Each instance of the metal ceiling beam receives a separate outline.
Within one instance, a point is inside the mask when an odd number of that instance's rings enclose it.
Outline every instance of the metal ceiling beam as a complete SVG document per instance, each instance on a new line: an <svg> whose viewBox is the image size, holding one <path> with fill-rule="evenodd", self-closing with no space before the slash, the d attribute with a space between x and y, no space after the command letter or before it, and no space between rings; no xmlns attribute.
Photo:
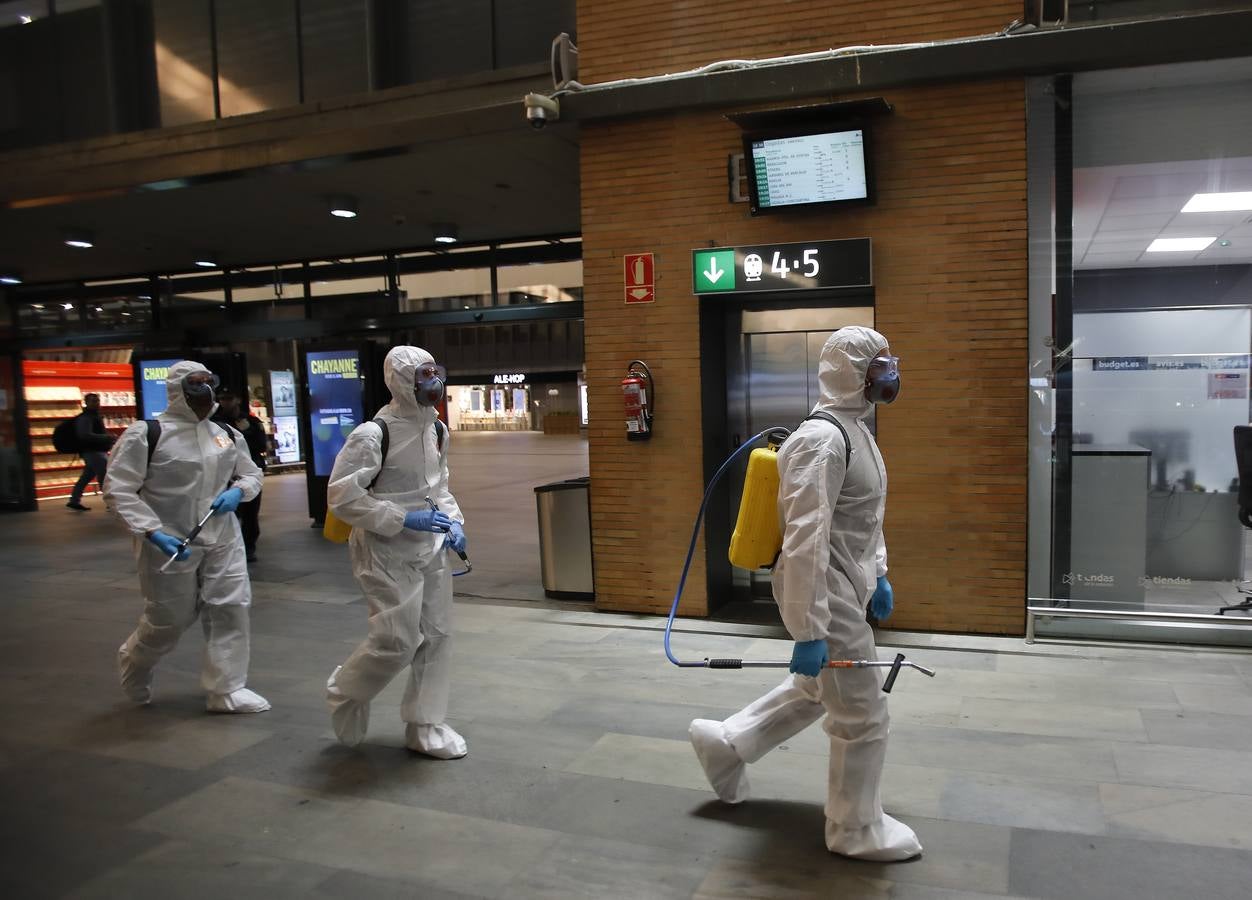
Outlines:
<svg viewBox="0 0 1252 900"><path fill-rule="evenodd" d="M84 333L14 339L0 344L0 353L20 353L22 349L59 348L137 344L141 346L182 347L220 345L227 334L230 343L269 340L308 339L374 331L381 333L402 329L462 325L494 325L562 319L582 319L584 314L584 301L564 301L551 303L474 308L465 310L402 313L373 317L231 323L227 329L224 324L178 330Z"/></svg>
<svg viewBox="0 0 1252 900"><path fill-rule="evenodd" d="M494 261L496 265L521 265L533 263L578 261L582 255L582 246L576 235L566 234L537 240L548 240L547 244L539 246L497 248L494 254L488 245L471 252L441 253L433 248L413 248L385 251L395 253L431 252L430 256L419 256L396 259L400 275L470 268L487 268ZM151 279L100 285L82 285L75 283L32 284L11 288L9 293L15 303L37 302L51 298L97 299L152 293ZM249 270L181 278L160 284L174 293L197 293L223 289L228 276L232 288L263 287L274 282L274 267L298 266L307 260L289 260L249 266ZM387 259L377 259L372 261L332 263L311 268L309 273L319 281L344 280L386 275ZM301 270L291 270L292 284L298 284L303 277Z"/></svg>
<svg viewBox="0 0 1252 900"><path fill-rule="evenodd" d="M646 81L571 93L561 96L561 121L591 122L706 108L736 107L765 102L829 97L909 85L1013 77L1248 56L1252 31L1252 9L1237 10L980 37L906 49L884 49L831 58L696 75L680 75L661 81Z"/></svg>

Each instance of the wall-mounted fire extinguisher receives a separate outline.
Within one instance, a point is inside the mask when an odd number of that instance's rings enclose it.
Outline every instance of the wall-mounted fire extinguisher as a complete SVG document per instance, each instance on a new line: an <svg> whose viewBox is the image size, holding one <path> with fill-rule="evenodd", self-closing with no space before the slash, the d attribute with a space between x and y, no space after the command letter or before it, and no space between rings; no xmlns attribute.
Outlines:
<svg viewBox="0 0 1252 900"><path fill-rule="evenodd" d="M631 360L628 364L628 372L621 382L624 399L625 423L628 440L638 441L647 440L652 436L652 425L655 408L654 382L648 366L642 360Z"/></svg>

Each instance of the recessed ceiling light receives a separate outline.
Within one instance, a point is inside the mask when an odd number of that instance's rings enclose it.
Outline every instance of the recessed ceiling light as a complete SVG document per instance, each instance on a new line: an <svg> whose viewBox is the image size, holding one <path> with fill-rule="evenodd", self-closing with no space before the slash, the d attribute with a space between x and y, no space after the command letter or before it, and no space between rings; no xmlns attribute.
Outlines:
<svg viewBox="0 0 1252 900"><path fill-rule="evenodd" d="M38 303L32 303L30 308L37 310L41 310L45 309L44 304Z"/></svg>
<svg viewBox="0 0 1252 900"><path fill-rule="evenodd" d="M94 237L91 232L84 229L63 229L63 240L66 245L78 249L88 249L94 247Z"/></svg>
<svg viewBox="0 0 1252 900"><path fill-rule="evenodd" d="M74 308L73 302L62 302L62 308L66 310L70 310Z"/></svg>
<svg viewBox="0 0 1252 900"><path fill-rule="evenodd" d="M448 223L437 223L432 226L435 242L445 244L457 243L458 238L458 232L455 225Z"/></svg>
<svg viewBox="0 0 1252 900"><path fill-rule="evenodd" d="M218 264L216 260L217 253L206 251L200 251L195 254L194 265L203 268L218 268Z"/></svg>
<svg viewBox="0 0 1252 900"><path fill-rule="evenodd" d="M22 277L16 272L6 272L0 275L0 283L11 285L22 284Z"/></svg>
<svg viewBox="0 0 1252 900"><path fill-rule="evenodd" d="M330 214L335 217L348 219L357 217L358 213L358 206L356 198L346 195L337 195L329 198Z"/></svg>
<svg viewBox="0 0 1252 900"><path fill-rule="evenodd" d="M1226 192L1196 193L1180 211L1184 212L1219 212L1252 210L1252 190L1241 192Z"/></svg>
<svg viewBox="0 0 1252 900"><path fill-rule="evenodd" d="M1157 238L1146 248L1146 252L1195 252L1202 251L1216 240L1216 236L1210 237L1166 238Z"/></svg>

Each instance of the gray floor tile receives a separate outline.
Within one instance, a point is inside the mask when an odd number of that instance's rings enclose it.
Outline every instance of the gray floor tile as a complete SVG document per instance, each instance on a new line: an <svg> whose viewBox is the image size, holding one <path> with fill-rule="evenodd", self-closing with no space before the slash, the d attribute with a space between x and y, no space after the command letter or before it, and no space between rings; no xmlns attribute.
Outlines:
<svg viewBox="0 0 1252 900"><path fill-rule="evenodd" d="M1019 829L1013 832L1010 891L1052 900L1177 900L1190 897L1239 898L1248 896L1248 874L1252 869L1252 852L1139 841L1121 838L1080 835Z"/></svg>
<svg viewBox="0 0 1252 900"><path fill-rule="evenodd" d="M1154 743L1231 750L1252 749L1252 720L1247 717L1191 712L1173 714L1161 711L1150 710L1143 712L1142 717L1150 740Z"/></svg>
<svg viewBox="0 0 1252 900"><path fill-rule="evenodd" d="M1135 709L1116 709L1070 703L1023 703L1001 700L983 700L974 698L963 700L960 724L962 728L1045 736L1128 741L1144 741L1148 740L1140 712Z"/></svg>
<svg viewBox="0 0 1252 900"><path fill-rule="evenodd" d="M826 853L822 841L828 738L812 726L750 768L752 799L734 808L716 802L685 739L690 718L726 716L777 684L782 671L675 669L661 655L662 621L656 616L598 613L585 604L545 602L538 579L532 484L585 472L585 442L476 435L454 441L454 484L468 517L475 574L456 582L451 721L470 741L466 760L434 761L404 750L398 679L375 701L369 739L357 751L339 746L330 731L323 696L325 678L366 633L366 613L346 553L308 527L303 476L267 478L260 561L254 566L252 685L276 705L263 717L206 717L197 681L203 642L197 629L160 665L154 708L136 711L121 701L113 656L141 610L128 535L106 516L0 516L0 583L5 584L0 659L0 716L12 726L0 746L0 886L5 896L363 898L750 896L958 900L962 898L1227 896L1252 842L1252 748L1242 736L1252 694L1250 654L1134 645L1024 644L1019 640L879 631L880 657L897 648L940 671L933 681L907 672L890 698L893 731L883 789L885 807L916 828L927 850L919 861L891 866L852 862ZM674 635L679 654L788 659L792 645L780 627L683 620ZM67 543L93 561L60 576Z"/></svg>
<svg viewBox="0 0 1252 900"><path fill-rule="evenodd" d="M1124 783L1154 786L1188 788L1204 791L1223 792L1252 795L1252 750L1222 750L1177 746L1138 744L1115 744L1113 750L1120 781Z"/></svg>
<svg viewBox="0 0 1252 900"><path fill-rule="evenodd" d="M332 859L341 868L393 878L410 878L449 890L488 894L503 890L519 871L558 840L554 832L373 800L343 798L230 776L142 818L135 827L185 841L202 835L219 841L237 836L241 821L247 823L252 836L251 848L266 855L314 863Z"/></svg>

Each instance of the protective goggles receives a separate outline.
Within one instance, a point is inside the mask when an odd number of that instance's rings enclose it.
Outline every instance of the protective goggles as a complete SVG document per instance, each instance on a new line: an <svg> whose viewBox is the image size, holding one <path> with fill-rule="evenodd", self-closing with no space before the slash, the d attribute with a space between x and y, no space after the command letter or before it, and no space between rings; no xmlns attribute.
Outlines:
<svg viewBox="0 0 1252 900"><path fill-rule="evenodd" d="M220 378L211 372L203 371L198 371L187 374L182 380L182 385L185 396L189 399L213 397L220 384Z"/></svg>
<svg viewBox="0 0 1252 900"><path fill-rule="evenodd" d="M435 379L446 382L447 373L444 366L433 363L425 363L418 366L415 372L415 382L429 381Z"/></svg>

